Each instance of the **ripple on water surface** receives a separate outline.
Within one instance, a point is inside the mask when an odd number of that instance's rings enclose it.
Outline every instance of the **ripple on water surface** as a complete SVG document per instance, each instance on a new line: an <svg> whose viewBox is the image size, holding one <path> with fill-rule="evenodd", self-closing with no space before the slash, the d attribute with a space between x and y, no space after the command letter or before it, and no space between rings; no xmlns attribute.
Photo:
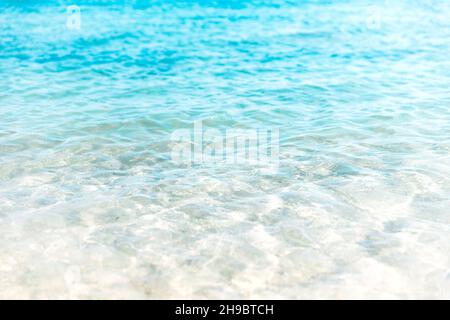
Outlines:
<svg viewBox="0 0 450 320"><path fill-rule="evenodd" d="M65 1L4 1L0 5L0 298L434 298L450 298L449 246L450 168L449 20L450 5L439 1L400 1L395 3L360 1L101 1L79 0L82 21L80 30L67 30ZM280 129L279 171L264 172L251 165L212 163L187 167L171 161L171 134L178 129L191 129L199 119L207 128Z"/></svg>

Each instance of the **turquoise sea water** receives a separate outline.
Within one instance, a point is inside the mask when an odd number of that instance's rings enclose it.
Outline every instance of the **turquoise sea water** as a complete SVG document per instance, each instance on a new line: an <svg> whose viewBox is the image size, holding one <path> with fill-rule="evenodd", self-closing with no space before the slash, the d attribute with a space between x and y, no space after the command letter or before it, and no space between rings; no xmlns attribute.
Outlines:
<svg viewBox="0 0 450 320"><path fill-rule="evenodd" d="M93 0L27 1L3 0L0 5L0 298L450 298L450 59L450 3L445 1L325 1L244 0L238 1L97 1ZM201 120L207 128L279 129L279 170L267 173L250 164L208 163L188 167L171 160L173 131L193 128L193 122ZM67 12L68 4L80 7L79 29Z"/></svg>

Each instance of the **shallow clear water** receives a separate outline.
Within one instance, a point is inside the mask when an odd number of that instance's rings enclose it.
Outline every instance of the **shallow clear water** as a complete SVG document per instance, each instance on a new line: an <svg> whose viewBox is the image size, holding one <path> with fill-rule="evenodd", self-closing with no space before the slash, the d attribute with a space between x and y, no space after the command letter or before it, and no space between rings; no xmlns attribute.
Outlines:
<svg viewBox="0 0 450 320"><path fill-rule="evenodd" d="M243 1L74 1L5 1L0 6L0 298L450 298L450 61L450 4L445 1ZM280 128L279 171L264 172L249 164L206 163L187 167L171 160L171 134L178 129L191 129L197 119L210 128ZM82 9L80 29L69 28L66 6L75 3Z"/></svg>

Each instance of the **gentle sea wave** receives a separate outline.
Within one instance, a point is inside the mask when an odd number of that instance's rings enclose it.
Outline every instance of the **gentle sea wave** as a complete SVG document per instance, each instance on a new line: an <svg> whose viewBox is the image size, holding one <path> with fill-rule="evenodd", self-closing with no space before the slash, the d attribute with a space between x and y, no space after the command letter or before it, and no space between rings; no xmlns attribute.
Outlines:
<svg viewBox="0 0 450 320"><path fill-rule="evenodd" d="M450 4L445 1L286 1L282 0L198 1L24 1L2 0L0 12L0 298L450 298L450 90ZM250 164L205 163L188 167L171 160L173 131L192 128L195 120L223 132L230 128L255 129L280 128L279 170L267 173ZM68 28L66 6L76 4L81 9L79 30Z"/></svg>

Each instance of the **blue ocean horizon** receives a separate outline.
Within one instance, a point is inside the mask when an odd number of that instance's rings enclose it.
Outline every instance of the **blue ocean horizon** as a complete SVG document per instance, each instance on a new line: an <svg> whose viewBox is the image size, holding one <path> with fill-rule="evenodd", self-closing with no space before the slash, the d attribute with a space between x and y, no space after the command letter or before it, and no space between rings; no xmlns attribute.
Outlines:
<svg viewBox="0 0 450 320"><path fill-rule="evenodd" d="M450 298L450 155L450 27L450 3L439 1L380 1L196 0L188 1L2 0L0 8L0 298L41 299L232 299Z"/></svg>

